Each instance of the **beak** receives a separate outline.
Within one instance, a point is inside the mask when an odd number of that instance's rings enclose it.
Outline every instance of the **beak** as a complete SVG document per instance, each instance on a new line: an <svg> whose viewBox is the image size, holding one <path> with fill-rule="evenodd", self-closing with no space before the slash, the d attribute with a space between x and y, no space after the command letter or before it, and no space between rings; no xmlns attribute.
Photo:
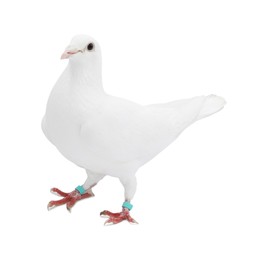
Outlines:
<svg viewBox="0 0 267 260"><path fill-rule="evenodd" d="M68 59L70 56L79 52L82 52L80 50L74 49L72 50L65 50L63 54L61 55L61 59Z"/></svg>

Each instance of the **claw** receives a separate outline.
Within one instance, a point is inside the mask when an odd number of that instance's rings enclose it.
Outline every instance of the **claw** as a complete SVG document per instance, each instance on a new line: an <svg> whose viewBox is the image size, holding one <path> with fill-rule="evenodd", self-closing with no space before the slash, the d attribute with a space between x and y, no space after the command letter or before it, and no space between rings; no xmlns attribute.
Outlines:
<svg viewBox="0 0 267 260"><path fill-rule="evenodd" d="M47 206L47 210L49 211L54 208L57 206L53 205L52 204L53 201L50 201Z"/></svg>
<svg viewBox="0 0 267 260"><path fill-rule="evenodd" d="M105 213L105 211L101 211L103 212L100 212L100 217L107 218L108 217Z"/></svg>
<svg viewBox="0 0 267 260"><path fill-rule="evenodd" d="M128 220L129 223L134 225L139 224L137 221L132 218L131 220Z"/></svg>

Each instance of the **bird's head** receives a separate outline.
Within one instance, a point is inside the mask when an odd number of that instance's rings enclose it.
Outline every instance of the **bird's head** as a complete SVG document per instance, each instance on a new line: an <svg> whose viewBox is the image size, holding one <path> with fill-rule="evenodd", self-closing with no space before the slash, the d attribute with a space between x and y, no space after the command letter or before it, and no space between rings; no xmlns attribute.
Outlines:
<svg viewBox="0 0 267 260"><path fill-rule="evenodd" d="M101 54L99 45L96 41L96 40L91 37L87 35L77 35L72 38L72 39L70 43L66 48L61 57L61 59L68 59L71 61L75 62L80 63L80 64L89 62L93 60L100 59Z"/></svg>

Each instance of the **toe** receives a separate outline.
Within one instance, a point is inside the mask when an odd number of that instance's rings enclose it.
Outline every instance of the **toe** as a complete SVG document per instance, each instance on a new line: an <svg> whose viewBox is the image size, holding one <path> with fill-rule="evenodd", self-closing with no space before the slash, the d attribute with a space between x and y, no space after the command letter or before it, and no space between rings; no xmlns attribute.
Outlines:
<svg viewBox="0 0 267 260"><path fill-rule="evenodd" d="M104 226L110 226L115 224L109 219L104 222Z"/></svg>
<svg viewBox="0 0 267 260"><path fill-rule="evenodd" d="M74 191L72 194L72 197L71 195L70 199L66 204L66 206L69 212L71 212L72 207L74 206L77 201L81 200L82 197L81 196L78 192Z"/></svg>
<svg viewBox="0 0 267 260"><path fill-rule="evenodd" d="M68 196L69 193L66 193L62 191L57 188L53 188L49 191L53 194L59 196L64 197Z"/></svg>
<svg viewBox="0 0 267 260"><path fill-rule="evenodd" d="M117 218L111 217L109 219L105 221L104 225L107 226L117 224L123 221L124 220L126 219L122 217Z"/></svg>
<svg viewBox="0 0 267 260"><path fill-rule="evenodd" d="M109 211L105 210L101 212L100 215L102 217L106 218L110 217L114 215L115 214Z"/></svg>
<svg viewBox="0 0 267 260"><path fill-rule="evenodd" d="M55 201L51 201L49 202L47 207L48 209L49 210L55 207L60 206L68 202L71 198L68 196L60 200Z"/></svg>
<svg viewBox="0 0 267 260"><path fill-rule="evenodd" d="M139 224L135 219L131 218L129 219L127 219L130 224Z"/></svg>

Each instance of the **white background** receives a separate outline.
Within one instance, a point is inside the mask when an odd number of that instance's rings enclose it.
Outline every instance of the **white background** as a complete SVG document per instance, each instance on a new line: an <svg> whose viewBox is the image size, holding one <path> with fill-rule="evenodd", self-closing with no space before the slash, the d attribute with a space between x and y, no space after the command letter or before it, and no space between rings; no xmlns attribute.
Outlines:
<svg viewBox="0 0 267 260"><path fill-rule="evenodd" d="M266 164L266 111L267 28L266 1L227 0L221 1L146 1L92 0L58 1L1 1L0 12L1 39L0 44L0 117L0 143L1 159L0 170L1 196L0 235L2 239L0 254L0 259L155 259L258 259L267 259ZM127 98L143 104L162 102L199 95L214 93L225 97L228 103L221 112L195 124L185 131L178 140L138 172L138 188L133 204L132 216L141 224L134 226L125 223L105 228L98 212L105 210L118 211L123 201L123 189L118 180L107 176L94 190L96 197L78 203L69 214L64 206L48 212L46 208L48 201L56 198L48 191L53 186L69 191L85 181L85 172L65 159L44 137L40 125L50 91L67 62L59 59L72 36L78 33L91 34L101 44L103 60L103 80L106 91L111 94Z"/></svg>

